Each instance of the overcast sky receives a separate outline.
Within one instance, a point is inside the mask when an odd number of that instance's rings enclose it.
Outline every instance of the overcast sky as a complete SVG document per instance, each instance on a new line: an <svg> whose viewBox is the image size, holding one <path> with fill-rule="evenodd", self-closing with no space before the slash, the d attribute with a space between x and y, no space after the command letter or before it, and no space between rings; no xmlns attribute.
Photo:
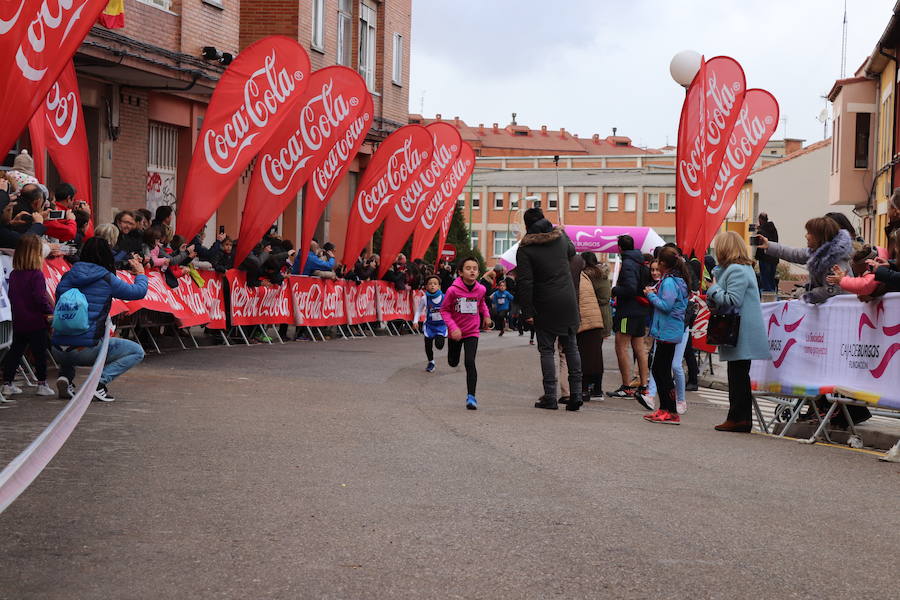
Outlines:
<svg viewBox="0 0 900 600"><path fill-rule="evenodd" d="M546 125L588 137L592 134L610 135L612 126L641 146L659 147L675 143L683 91L669 76L669 61L679 50L694 49L710 58L724 53L742 63L749 87L767 88L778 99L783 120L773 138L800 137L811 143L823 139L823 125L816 119L827 102L822 98L840 76L843 0L553 0L413 0L411 56L410 111L431 116L439 112L446 118L458 116L471 125L510 122L512 112L518 113L517 122L536 128ZM874 47L889 21L895 0L848 0L847 74L849 78Z"/></svg>

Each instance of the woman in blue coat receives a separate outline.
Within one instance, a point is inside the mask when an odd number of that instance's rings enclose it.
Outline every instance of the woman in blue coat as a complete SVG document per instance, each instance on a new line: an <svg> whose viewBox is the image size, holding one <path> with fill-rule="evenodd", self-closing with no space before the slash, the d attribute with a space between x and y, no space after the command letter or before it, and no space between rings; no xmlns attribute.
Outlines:
<svg viewBox="0 0 900 600"><path fill-rule="evenodd" d="M714 244L718 266L714 271L713 285L707 290L707 301L712 312L737 312L740 316L740 325L737 346L719 346L720 360L727 362L727 370L730 408L725 422L715 427L718 431L741 432L750 432L752 428L752 394L749 374L752 360L771 360L766 331L763 320L756 277L747 247L740 235L735 232L722 232L715 237Z"/></svg>
<svg viewBox="0 0 900 600"><path fill-rule="evenodd" d="M85 243L80 259L61 279L56 290L57 302L64 293L73 288L80 290L88 302L88 329L83 333L75 335L63 335L55 331L51 340L53 356L59 365L58 391L60 399L70 399L74 394L75 366L91 366L99 354L112 299L140 300L147 294L148 280L140 260L135 258L129 261L130 267L136 275L134 284L128 284L116 276L112 251L106 239L92 237ZM143 359L144 353L140 345L132 341L116 337L110 339L105 363L97 389L94 394L95 399L107 402L115 400L106 387L108 383L125 372Z"/></svg>

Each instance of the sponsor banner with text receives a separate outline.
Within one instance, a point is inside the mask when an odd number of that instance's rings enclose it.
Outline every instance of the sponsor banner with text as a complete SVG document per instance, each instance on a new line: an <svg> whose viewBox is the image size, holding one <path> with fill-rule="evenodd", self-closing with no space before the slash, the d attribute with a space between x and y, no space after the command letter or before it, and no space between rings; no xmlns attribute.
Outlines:
<svg viewBox="0 0 900 600"><path fill-rule="evenodd" d="M294 313L294 324L300 326L313 326L317 327L334 326L347 324L346 301L346 290L343 281L325 280L315 277L291 276L289 281Z"/></svg>
<svg viewBox="0 0 900 600"><path fill-rule="evenodd" d="M367 281L355 286L352 282L342 282L345 292L345 296L347 309L348 323L353 324L370 323L378 320L377 291L377 282L371 281Z"/></svg>
<svg viewBox="0 0 900 600"><path fill-rule="evenodd" d="M206 308L208 320L207 327L211 329L224 329L227 327L225 303L223 277L214 271L208 271L205 270L198 273L205 279L205 284L200 290L201 295L203 296Z"/></svg>
<svg viewBox="0 0 900 600"><path fill-rule="evenodd" d="M764 323L767 329L771 356L771 361L752 361L751 379L755 388L774 392L808 395L823 393L835 390L860 400L886 407L900 409L900 293L895 293L865 304L852 295L837 296L820 305L811 305L798 300L762 304Z"/></svg>
<svg viewBox="0 0 900 600"><path fill-rule="evenodd" d="M413 315L410 290L396 290L392 284L382 281L376 281L379 316L379 320L384 322L399 319L408 321L412 320Z"/></svg>
<svg viewBox="0 0 900 600"><path fill-rule="evenodd" d="M247 286L246 273L236 269L232 269L226 272L226 276L229 286L231 305L232 325L239 326L269 324L288 324L293 322L292 305L287 279L279 286L262 285L254 287Z"/></svg>

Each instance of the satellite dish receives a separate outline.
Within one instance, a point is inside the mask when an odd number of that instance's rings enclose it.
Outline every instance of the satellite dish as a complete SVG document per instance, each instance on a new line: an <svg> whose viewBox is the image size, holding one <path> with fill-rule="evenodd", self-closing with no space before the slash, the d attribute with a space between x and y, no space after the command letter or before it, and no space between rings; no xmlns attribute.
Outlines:
<svg viewBox="0 0 900 600"><path fill-rule="evenodd" d="M817 118L817 120L821 123L825 123L828 119L828 112L827 108L823 108L821 112L819 114Z"/></svg>

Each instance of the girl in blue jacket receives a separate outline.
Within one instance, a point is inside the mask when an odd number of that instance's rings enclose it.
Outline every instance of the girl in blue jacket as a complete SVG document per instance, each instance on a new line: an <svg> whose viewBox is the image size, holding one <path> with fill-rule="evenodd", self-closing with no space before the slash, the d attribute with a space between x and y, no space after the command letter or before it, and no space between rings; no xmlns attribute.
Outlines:
<svg viewBox="0 0 900 600"><path fill-rule="evenodd" d="M657 287L648 286L644 291L646 296L654 308L650 331L650 335L655 339L655 350L651 371L657 386L659 399L658 410L643 417L648 421L656 423L679 424L680 420L676 407L675 385L672 370L672 365L677 345L681 342L685 329L685 313L689 298L688 286L689 274L685 263L675 248L663 247L658 256L659 267L662 277Z"/></svg>

